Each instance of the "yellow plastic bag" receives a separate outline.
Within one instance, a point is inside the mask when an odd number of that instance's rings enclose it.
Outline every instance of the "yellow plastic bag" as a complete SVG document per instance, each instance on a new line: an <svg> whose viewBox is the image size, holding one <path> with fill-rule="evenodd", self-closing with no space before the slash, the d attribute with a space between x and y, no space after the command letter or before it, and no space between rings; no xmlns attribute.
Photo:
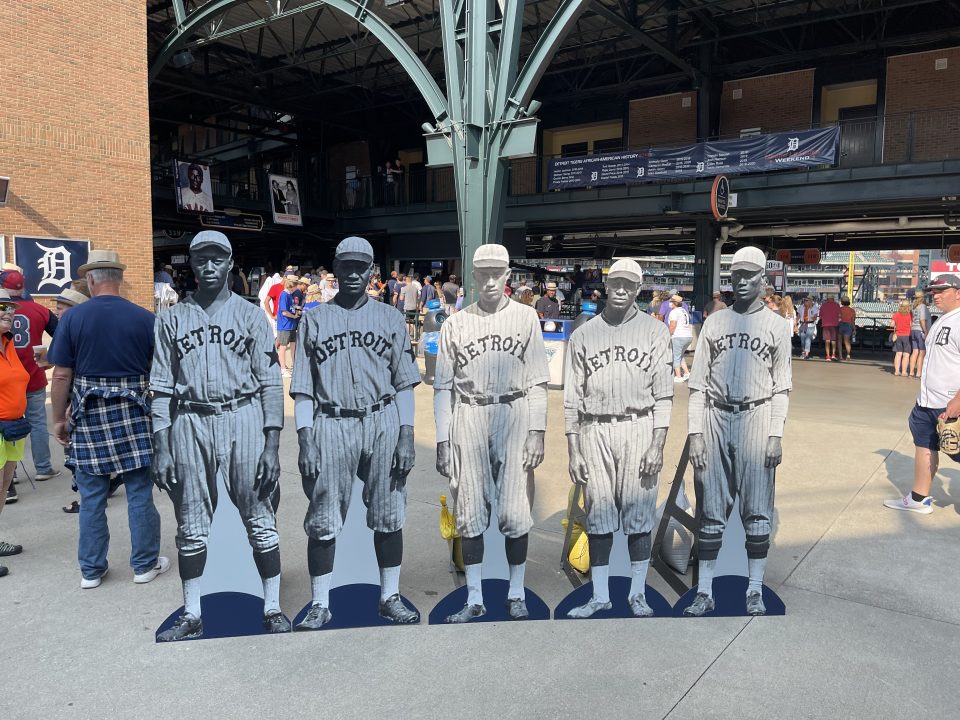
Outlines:
<svg viewBox="0 0 960 720"><path fill-rule="evenodd" d="M587 574L590 569L589 546L589 539L584 527L578 522L574 522L571 538L571 546L568 555L568 561L572 567L581 573ZM563 517L562 524L565 530L568 525L568 519Z"/></svg>
<svg viewBox="0 0 960 720"><path fill-rule="evenodd" d="M459 536L456 530L455 520L452 512L448 507L446 503L446 495L440 495L441 506L440 515L440 532L442 539L451 540Z"/></svg>

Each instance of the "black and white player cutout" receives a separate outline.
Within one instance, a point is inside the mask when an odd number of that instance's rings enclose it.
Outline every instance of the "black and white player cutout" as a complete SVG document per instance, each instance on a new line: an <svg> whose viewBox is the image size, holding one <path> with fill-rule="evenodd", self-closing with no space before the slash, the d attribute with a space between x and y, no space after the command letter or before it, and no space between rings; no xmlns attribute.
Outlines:
<svg viewBox="0 0 960 720"><path fill-rule="evenodd" d="M155 638L161 642L203 637L289 632L292 626L280 609L280 557L275 512L279 499L279 438L284 416L281 375L271 330L260 310L228 290L228 275L233 265L231 244L223 233L205 230L194 237L190 246L190 263L199 285L192 296L158 314L150 387L153 392L154 482L171 496L177 520L177 546L184 605L161 625ZM251 623L250 610L261 603L250 594L235 592L250 585L246 582L253 564L262 582L262 616L258 612ZM219 609L204 628L201 593L207 606ZM203 588L209 546L214 547L212 575ZM218 499L225 492L237 512L222 505L217 513ZM245 550L247 541L253 550L253 563Z"/></svg>
<svg viewBox="0 0 960 720"><path fill-rule="evenodd" d="M729 614L729 597L714 598L714 576L728 518L738 502L745 535L748 577L745 590L745 611L751 615L766 615L768 601L782 614L782 603L763 583L773 517L775 472L782 459L781 442L792 384L790 328L780 315L768 309L761 300L767 258L758 247L743 247L734 254L730 271L735 300L731 309L709 315L701 329L689 384L688 429L699 516L699 581L695 593L692 589L678 604L684 616L701 616L713 612ZM744 587L724 578L723 588Z"/></svg>
<svg viewBox="0 0 960 720"><path fill-rule="evenodd" d="M373 268L373 248L364 238L348 237L337 246L333 267L340 289L334 299L305 312L300 320L295 363L290 392L295 401L295 413L299 444L299 467L309 504L304 522L312 598L295 619L295 630L382 624L409 624L419 622L419 613L406 604L399 591L406 499L406 480L414 464L414 387L421 381L402 314L390 305L371 301L366 291ZM343 603L338 607L331 604L337 538L343 530L356 484L362 485L362 501L379 571L379 593L371 593L370 585L341 586L334 596ZM346 573L365 560L356 559L371 543L351 542L344 559Z"/></svg>
<svg viewBox="0 0 960 720"><path fill-rule="evenodd" d="M461 536L466 578L466 598L461 587L438 604L431 613L430 622L464 623L476 619L546 619L550 616L544 602L523 587L530 530L533 524L534 469L543 462L549 373L542 334L535 310L504 295L505 284L510 272L507 248L497 244L486 244L475 251L473 276L479 300L456 313L442 325L434 386L437 433L437 471L449 479L456 528ZM509 584L484 579L484 536L494 517L504 538L506 559L509 567ZM485 606L485 592L503 608ZM464 603L460 609L449 606L457 600Z"/></svg>
<svg viewBox="0 0 960 720"><path fill-rule="evenodd" d="M670 336L665 324L640 311L636 303L642 282L642 269L634 260L620 259L611 266L605 285L608 299L602 313L576 329L570 337L565 360L564 411L571 481L584 487L591 567L592 595L572 608L573 597L582 598L587 591L580 587L559 605L555 617L579 618L625 616L650 617L656 613L647 598L646 579L651 557L651 533L656 523L656 499L674 392ZM610 558L616 532L621 529L626 536L629 556L629 586L616 611L610 593ZM654 590L649 591L660 613L670 615L670 607Z"/></svg>

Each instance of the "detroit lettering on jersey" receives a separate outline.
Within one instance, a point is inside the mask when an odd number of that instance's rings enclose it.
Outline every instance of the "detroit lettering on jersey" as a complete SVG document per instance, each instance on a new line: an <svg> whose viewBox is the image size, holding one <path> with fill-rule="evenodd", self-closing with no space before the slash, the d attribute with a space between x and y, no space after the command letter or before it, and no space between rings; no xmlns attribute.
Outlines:
<svg viewBox="0 0 960 720"><path fill-rule="evenodd" d="M773 351L773 346L760 337L746 332L734 332L722 336L711 341L716 358L731 349L748 350L755 354L762 360L769 360Z"/></svg>
<svg viewBox="0 0 960 720"><path fill-rule="evenodd" d="M394 347L392 342L382 335L371 331L364 332L353 330L332 334L323 339L317 339L309 350L309 354L320 365L340 351L345 350L349 347L364 349L381 358L388 354Z"/></svg>
<svg viewBox="0 0 960 720"><path fill-rule="evenodd" d="M253 339L239 332L233 328L224 328L219 325L212 324L207 326L196 328L174 338L178 361L206 344L223 345L241 357L250 352L254 343Z"/></svg>
<svg viewBox="0 0 960 720"><path fill-rule="evenodd" d="M529 342L525 342L519 333L514 336L505 336L498 334L488 334L464 345L457 352L457 363L460 368L465 367L473 360L480 359L484 353L491 352L505 353L515 357L523 362Z"/></svg>
<svg viewBox="0 0 960 720"><path fill-rule="evenodd" d="M605 348L592 355L585 358L583 370L587 379L595 372L603 369L612 363L626 363L644 371L649 370L652 364L652 356L649 351L642 351L635 347L627 348L617 344L612 348Z"/></svg>

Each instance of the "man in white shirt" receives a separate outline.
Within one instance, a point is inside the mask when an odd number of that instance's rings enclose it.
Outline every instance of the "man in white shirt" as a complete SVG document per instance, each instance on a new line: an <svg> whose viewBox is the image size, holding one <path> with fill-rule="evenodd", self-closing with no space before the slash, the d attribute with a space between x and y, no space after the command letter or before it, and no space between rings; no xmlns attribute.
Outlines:
<svg viewBox="0 0 960 720"><path fill-rule="evenodd" d="M946 274L938 277L926 290L934 295L934 305L945 313L932 327L927 337L927 349L922 369L920 392L908 420L915 447L914 480L911 494L885 501L884 506L893 509L928 514L933 510L930 492L939 464L939 438L937 427L939 419L954 419L960 416L960 275ZM960 462L960 455L950 455L951 459Z"/></svg>
<svg viewBox="0 0 960 720"><path fill-rule="evenodd" d="M267 317L269 324L273 330L276 337L276 325L275 320L268 303L268 295L271 288L283 280L279 272L275 272L272 276L265 276L258 292L259 302Z"/></svg>

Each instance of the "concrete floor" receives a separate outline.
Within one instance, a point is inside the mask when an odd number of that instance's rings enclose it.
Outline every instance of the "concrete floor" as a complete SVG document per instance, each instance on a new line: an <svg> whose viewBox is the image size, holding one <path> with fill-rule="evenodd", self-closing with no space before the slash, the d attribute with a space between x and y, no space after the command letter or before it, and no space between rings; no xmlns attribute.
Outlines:
<svg viewBox="0 0 960 720"><path fill-rule="evenodd" d="M24 544L24 554L4 560L12 574L0 581L0 655L7 669L0 684L0 718L307 717L321 713L334 717L570 717L705 718L754 717L843 718L956 717L952 673L960 640L960 580L955 569L960 532L960 467L946 459L934 487L935 512L927 517L885 510L880 501L910 489L913 447L905 422L917 391L917 380L893 377L885 361L837 364L794 362L795 385L777 484L777 523L766 580L787 604L786 617L628 620L379 628L156 645L152 638L158 623L182 601L176 571L142 587L130 583L125 503L122 492L110 501L111 573L99 589L81 592L75 558L76 520L59 509L72 498L67 478L19 487L20 500L0 517L0 538ZM430 387L418 388L418 461L411 478L402 590L425 614L455 586L438 531L439 497L446 485L434 470ZM537 475L536 520L526 581L552 608L572 589L558 568L568 484L560 392L551 392L547 458ZM296 469L296 436L291 426L283 432L280 525L284 571L282 603L290 616L310 598L301 520L306 506ZM687 388L679 385L663 478L671 479L684 441ZM175 558L173 508L162 494L156 499L163 518L163 553ZM672 603L677 597L651 573L651 583Z"/></svg>

